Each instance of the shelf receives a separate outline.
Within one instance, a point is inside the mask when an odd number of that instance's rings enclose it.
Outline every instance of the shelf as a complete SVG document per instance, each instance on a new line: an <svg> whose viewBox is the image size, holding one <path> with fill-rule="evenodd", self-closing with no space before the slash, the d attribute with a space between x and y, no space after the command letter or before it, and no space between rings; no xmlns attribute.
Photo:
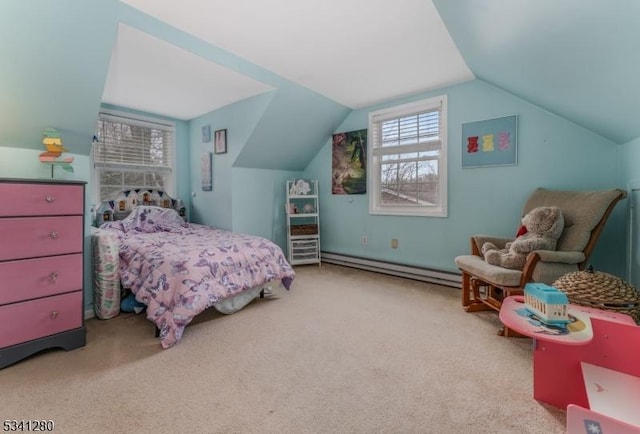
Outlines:
<svg viewBox="0 0 640 434"><path fill-rule="evenodd" d="M316 254L318 249L317 244L313 244L315 245L294 245L293 247L293 251L295 255L307 255L311 254L315 255Z"/></svg>
<svg viewBox="0 0 640 434"><path fill-rule="evenodd" d="M301 180L294 180L286 181L286 202L285 207L286 211L288 254L288 260L292 265L305 264L320 264L320 228L319 217L318 184L318 180L305 180L310 189L309 194L291 194L291 192L299 192L293 186ZM314 212L303 212L303 207ZM301 212L294 213L288 212L296 209ZM293 236L292 232L297 233Z"/></svg>
<svg viewBox="0 0 640 434"><path fill-rule="evenodd" d="M308 194L310 195L288 195L289 199L317 199L318 197L319 196L312 194Z"/></svg>
<svg viewBox="0 0 640 434"><path fill-rule="evenodd" d="M288 214L288 216L293 218L294 217L308 217L310 218L314 217L318 217L318 213L295 213L291 214L292 213Z"/></svg>
<svg viewBox="0 0 640 434"><path fill-rule="evenodd" d="M311 264L315 264L318 263L319 265L319 259L315 257L311 259L293 259L289 262L293 265Z"/></svg>
<svg viewBox="0 0 640 434"><path fill-rule="evenodd" d="M316 240L320 237L319 236L318 234L310 234L308 235L290 235L290 240L294 241L301 240Z"/></svg>

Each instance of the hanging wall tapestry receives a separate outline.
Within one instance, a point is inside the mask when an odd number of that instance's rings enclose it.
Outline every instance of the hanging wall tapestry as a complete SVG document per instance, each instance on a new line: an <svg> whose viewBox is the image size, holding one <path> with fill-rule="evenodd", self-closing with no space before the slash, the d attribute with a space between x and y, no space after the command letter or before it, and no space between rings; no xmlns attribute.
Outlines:
<svg viewBox="0 0 640 434"><path fill-rule="evenodd" d="M510 165L517 165L517 115L504 117L462 124L462 168L487 166Z"/></svg>
<svg viewBox="0 0 640 434"><path fill-rule="evenodd" d="M367 129L361 130L334 134L332 142L332 194L362 194L366 193L366 169Z"/></svg>
<svg viewBox="0 0 640 434"><path fill-rule="evenodd" d="M212 171L212 153L206 152L201 155L201 168L202 190L205 191L212 191L213 187L212 180L213 182Z"/></svg>

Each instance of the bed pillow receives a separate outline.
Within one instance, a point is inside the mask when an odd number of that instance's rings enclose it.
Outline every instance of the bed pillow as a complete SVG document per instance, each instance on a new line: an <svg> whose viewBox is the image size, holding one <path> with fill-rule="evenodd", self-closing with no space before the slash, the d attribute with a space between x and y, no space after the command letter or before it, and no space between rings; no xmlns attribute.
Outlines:
<svg viewBox="0 0 640 434"><path fill-rule="evenodd" d="M121 221L124 232L135 231L147 233L151 233L164 231L173 232L178 232L188 226L175 210L168 208L164 208L153 206L137 206L126 218Z"/></svg>

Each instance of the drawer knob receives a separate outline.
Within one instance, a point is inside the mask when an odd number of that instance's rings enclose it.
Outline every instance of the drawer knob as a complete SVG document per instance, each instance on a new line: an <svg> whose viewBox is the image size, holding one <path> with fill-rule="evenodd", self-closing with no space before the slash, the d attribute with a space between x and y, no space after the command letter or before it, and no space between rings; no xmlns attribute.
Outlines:
<svg viewBox="0 0 640 434"><path fill-rule="evenodd" d="M50 314L50 318L53 319L57 318L58 314L58 312L56 311L52 311Z"/></svg>
<svg viewBox="0 0 640 434"><path fill-rule="evenodd" d="M58 275L56 272L51 272L49 276L49 278L54 284L57 281Z"/></svg>
<svg viewBox="0 0 640 434"><path fill-rule="evenodd" d="M53 195L47 195L45 198L46 202L50 203L54 202L55 198Z"/></svg>
<svg viewBox="0 0 640 434"><path fill-rule="evenodd" d="M52 231L49 236L50 236L50 238L55 240L56 239L57 239L59 235L58 232L54 231Z"/></svg>

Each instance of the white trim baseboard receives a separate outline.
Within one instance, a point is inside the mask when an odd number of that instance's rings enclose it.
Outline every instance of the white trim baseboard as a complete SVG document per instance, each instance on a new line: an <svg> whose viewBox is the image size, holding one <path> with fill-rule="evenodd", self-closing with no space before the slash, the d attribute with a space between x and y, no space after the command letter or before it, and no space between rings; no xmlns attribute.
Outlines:
<svg viewBox="0 0 640 434"><path fill-rule="evenodd" d="M90 308L84 311L84 319L86 320L95 317L95 313L93 309L94 308Z"/></svg>
<svg viewBox="0 0 640 434"><path fill-rule="evenodd" d="M456 273L394 263L339 254L328 252L321 252L321 261L328 263L356 268L371 271L428 282L457 288L461 288L461 275Z"/></svg>

